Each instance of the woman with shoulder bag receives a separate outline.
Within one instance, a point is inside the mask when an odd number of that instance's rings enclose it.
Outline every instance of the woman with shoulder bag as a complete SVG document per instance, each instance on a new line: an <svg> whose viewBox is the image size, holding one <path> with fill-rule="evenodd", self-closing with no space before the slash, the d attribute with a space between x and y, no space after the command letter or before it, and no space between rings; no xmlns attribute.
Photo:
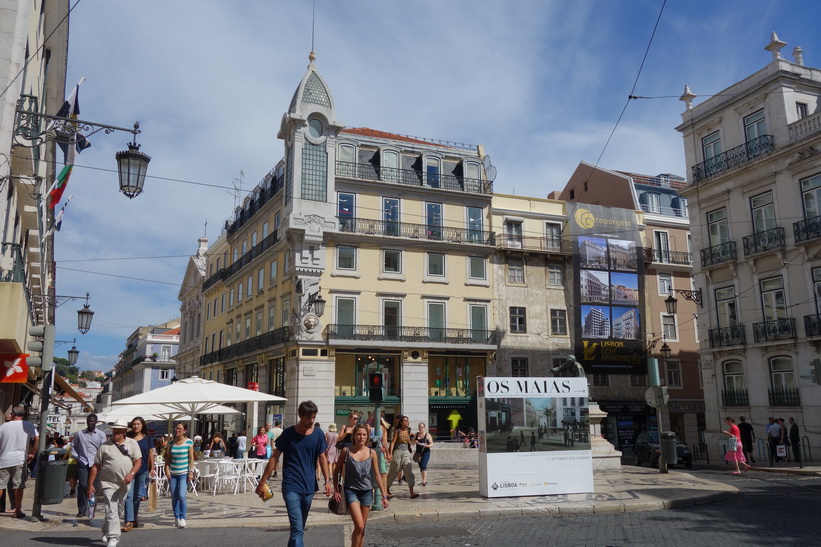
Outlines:
<svg viewBox="0 0 821 547"><path fill-rule="evenodd" d="M165 458L165 473L168 481L171 494L172 507L175 518L175 528L186 528L188 480L194 479L193 465L194 467L193 441L186 436L187 426L183 423L178 423L174 430L174 438L167 448Z"/></svg>
<svg viewBox="0 0 821 547"><path fill-rule="evenodd" d="M363 424L357 424L352 429L350 433L354 445L342 449L338 464L335 468L333 476L334 492L334 501L340 502L343 495L353 522L354 528L351 538L351 547L362 547L364 543L364 534L370 508L373 503L373 488L378 488L382 494L382 508L387 510L389 503L387 493L379 471L376 451L366 446L369 436L369 427ZM344 471L344 486L340 487L340 481Z"/></svg>
<svg viewBox="0 0 821 547"><path fill-rule="evenodd" d="M338 449L341 449L353 445L352 433L353 429L358 423L359 414L355 409L349 412L348 421L342 428L338 435L336 445Z"/></svg>
<svg viewBox="0 0 821 547"><path fill-rule="evenodd" d="M430 448L433 444L433 440L431 434L426 430L426 426L422 421L418 425L418 431L415 438L416 442L416 451L413 457L414 462L418 463L421 476L421 486L427 486L427 467L430 457Z"/></svg>
<svg viewBox="0 0 821 547"><path fill-rule="evenodd" d="M743 447L740 441L740 431L733 418L726 416L725 421L729 429L722 432L730 436L730 445L725 455L725 460L729 462L734 462L736 470L731 474L741 474L739 462L745 466L744 472L748 471L751 467L746 461L743 451Z"/></svg>
<svg viewBox="0 0 821 547"><path fill-rule="evenodd" d="M393 481L402 470L405 480L409 488L410 498L416 498L420 495L414 492L414 487L415 479L412 468L411 447L415 440L408 427L410 419L406 416L400 416L399 423L399 428L394 431L387 456L387 460L390 464L387 483L388 497L391 498L394 496L390 493L390 487Z"/></svg>

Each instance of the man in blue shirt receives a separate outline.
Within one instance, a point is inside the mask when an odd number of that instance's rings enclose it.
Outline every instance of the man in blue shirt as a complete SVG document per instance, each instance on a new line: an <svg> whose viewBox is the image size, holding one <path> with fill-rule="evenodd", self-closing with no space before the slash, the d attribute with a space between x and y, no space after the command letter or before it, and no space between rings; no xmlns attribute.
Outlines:
<svg viewBox="0 0 821 547"><path fill-rule="evenodd" d="M77 504L78 510L77 517L84 517L87 513L88 485L89 472L94 463L95 456L99 448L107 439L105 434L96 427L98 419L97 415L92 413L86 417L87 428L76 433L72 440L71 447L71 453L77 461Z"/></svg>
<svg viewBox="0 0 821 547"><path fill-rule="evenodd" d="M256 490L257 495L262 497L268 479L276 468L280 455L284 455L283 462L282 494L285 502L290 524L290 535L288 547L303 547L303 536L305 526L315 492L319 489L316 477L316 466L318 460L324 479L324 490L326 497L331 497L332 491L328 462L325 452L327 445L322 430L314 426L317 410L316 406L311 400L300 403L298 410L299 420L295 426L288 427L275 441L275 447Z"/></svg>

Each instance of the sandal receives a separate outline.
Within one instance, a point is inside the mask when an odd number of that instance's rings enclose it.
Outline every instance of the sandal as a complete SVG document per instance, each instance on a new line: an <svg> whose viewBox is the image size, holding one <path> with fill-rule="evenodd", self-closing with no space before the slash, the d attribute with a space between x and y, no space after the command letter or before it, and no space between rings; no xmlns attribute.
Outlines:
<svg viewBox="0 0 821 547"><path fill-rule="evenodd" d="M126 522L121 528L121 532L128 532L132 530L133 528L133 523L131 522Z"/></svg>
<svg viewBox="0 0 821 547"><path fill-rule="evenodd" d="M411 494L410 498L413 499L420 497L420 494L416 493L412 495Z"/></svg>

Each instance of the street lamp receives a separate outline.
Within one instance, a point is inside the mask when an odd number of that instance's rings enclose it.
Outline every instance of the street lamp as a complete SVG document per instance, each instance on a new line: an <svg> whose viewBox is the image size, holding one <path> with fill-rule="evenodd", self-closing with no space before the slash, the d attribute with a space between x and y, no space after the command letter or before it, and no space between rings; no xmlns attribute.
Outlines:
<svg viewBox="0 0 821 547"><path fill-rule="evenodd" d="M321 286L316 293L310 294L307 302L308 304L308 310L309 312L313 306L314 313L320 318L324 313L326 301L322 297L320 293Z"/></svg>
<svg viewBox="0 0 821 547"><path fill-rule="evenodd" d="M76 349L76 340L75 338L73 344L72 349L68 350L68 359L69 365L76 365L80 351Z"/></svg>
<svg viewBox="0 0 821 547"><path fill-rule="evenodd" d="M151 159L148 155L139 151L140 145L136 143L136 132L133 141L128 144L128 150L119 152L115 155L118 165L119 183L120 191L130 199L132 199L141 193L143 189L147 167ZM138 132L139 123L135 123L135 129Z"/></svg>
<svg viewBox="0 0 821 547"><path fill-rule="evenodd" d="M668 297L664 301L668 315L676 315L677 311L677 299L673 295L671 291Z"/></svg>

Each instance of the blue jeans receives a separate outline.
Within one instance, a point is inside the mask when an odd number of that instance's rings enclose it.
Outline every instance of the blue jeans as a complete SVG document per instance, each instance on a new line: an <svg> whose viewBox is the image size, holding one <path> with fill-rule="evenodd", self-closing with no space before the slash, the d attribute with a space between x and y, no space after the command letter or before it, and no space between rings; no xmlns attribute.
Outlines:
<svg viewBox="0 0 821 547"><path fill-rule="evenodd" d="M133 522L137 519L141 502L140 498L145 496L145 490L146 480L148 476L148 470L138 472L129 486L128 494L125 499L124 517L126 522Z"/></svg>
<svg viewBox="0 0 821 547"><path fill-rule="evenodd" d="M418 464L421 471L425 471L427 470L427 466L430 458L430 451L426 451L422 453L421 461Z"/></svg>
<svg viewBox="0 0 821 547"><path fill-rule="evenodd" d="M288 547L303 547L303 538L305 526L311 506L314 494L302 494L291 491L283 491L282 495L285 503L290 525L290 535L288 543Z"/></svg>
<svg viewBox="0 0 821 547"><path fill-rule="evenodd" d="M77 490L76 488L78 514L81 513L85 516L87 514L88 486L88 482L90 467L89 467L78 461L77 474Z"/></svg>
<svg viewBox="0 0 821 547"><path fill-rule="evenodd" d="M169 484L171 494L174 517L178 519L186 519L187 503L187 482L188 474L187 474L172 475Z"/></svg>

